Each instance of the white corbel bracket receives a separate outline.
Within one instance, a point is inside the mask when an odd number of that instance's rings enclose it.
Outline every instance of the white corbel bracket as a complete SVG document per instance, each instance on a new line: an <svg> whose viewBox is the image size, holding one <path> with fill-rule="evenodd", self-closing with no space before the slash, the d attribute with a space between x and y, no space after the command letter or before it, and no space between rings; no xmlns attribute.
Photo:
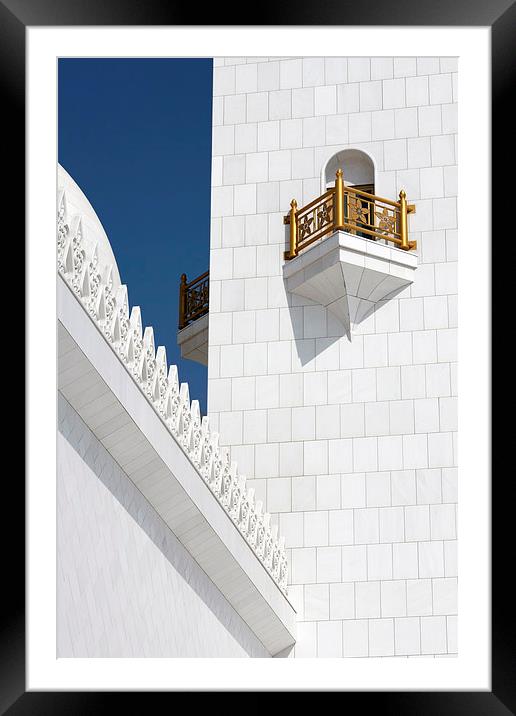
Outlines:
<svg viewBox="0 0 516 716"><path fill-rule="evenodd" d="M417 254L342 231L335 231L332 235L302 252L298 256L284 264L283 274L287 290L322 305L334 314L343 325L347 334L351 339L352 327L365 319L373 310L376 303L392 298L413 282L417 265Z"/></svg>

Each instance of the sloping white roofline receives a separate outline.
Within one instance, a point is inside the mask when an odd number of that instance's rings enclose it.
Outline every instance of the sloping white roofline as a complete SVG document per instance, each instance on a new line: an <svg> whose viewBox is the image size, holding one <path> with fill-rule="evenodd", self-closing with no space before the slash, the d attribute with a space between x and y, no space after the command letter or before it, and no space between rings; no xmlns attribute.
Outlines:
<svg viewBox="0 0 516 716"><path fill-rule="evenodd" d="M176 366L168 366L164 347L155 348L152 327L143 329L139 307L134 307L130 313L126 286L117 284L114 268L100 260L100 245L91 239L99 233L87 231L93 222L87 223L82 214L70 214L80 209L79 201L70 201L64 186L58 197L57 261L58 265L59 390L128 475L272 655L277 654L295 643L295 611L286 596L288 569L285 548L260 501L254 502L254 490L246 490L245 479L223 449L218 446L218 434L211 431L206 417L201 419L198 401L190 401L188 384L179 384Z"/></svg>

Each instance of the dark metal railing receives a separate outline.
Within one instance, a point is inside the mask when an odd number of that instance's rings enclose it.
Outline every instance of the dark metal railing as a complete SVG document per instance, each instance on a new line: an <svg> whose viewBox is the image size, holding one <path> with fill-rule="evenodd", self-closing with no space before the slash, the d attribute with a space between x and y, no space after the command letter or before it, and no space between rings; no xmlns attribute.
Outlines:
<svg viewBox="0 0 516 716"><path fill-rule="evenodd" d="M178 328L182 329L205 314L209 312L209 271L207 271L188 283L186 273L181 275L179 291L179 317Z"/></svg>

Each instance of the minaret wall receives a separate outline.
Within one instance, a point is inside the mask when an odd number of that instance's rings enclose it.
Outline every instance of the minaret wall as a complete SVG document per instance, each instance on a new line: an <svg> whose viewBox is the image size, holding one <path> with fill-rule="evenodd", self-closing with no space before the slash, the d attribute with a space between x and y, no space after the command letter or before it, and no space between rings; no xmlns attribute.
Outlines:
<svg viewBox="0 0 516 716"><path fill-rule="evenodd" d="M457 307L457 62L455 58L332 58L231 58L214 60L213 136L208 409L211 423L232 455L286 538L291 569L289 594L298 611L298 638L294 656L394 656L456 654L456 619L457 386L456 381ZM287 292L281 275L288 228L282 223L292 198L304 205L321 194L321 172L329 157L348 147L365 151L375 161L375 194L395 200L401 188L417 209L409 218L410 238L418 241L418 266L413 284L353 329L350 342L338 321L321 306Z"/></svg>

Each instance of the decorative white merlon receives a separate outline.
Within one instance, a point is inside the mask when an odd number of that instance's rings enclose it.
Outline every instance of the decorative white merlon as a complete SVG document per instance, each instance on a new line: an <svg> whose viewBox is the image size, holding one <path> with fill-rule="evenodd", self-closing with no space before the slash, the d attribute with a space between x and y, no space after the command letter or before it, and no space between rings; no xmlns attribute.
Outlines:
<svg viewBox="0 0 516 716"><path fill-rule="evenodd" d="M254 490L246 488L246 478L238 474L237 464L229 460L229 453L218 445L218 433L211 431L207 417L201 417L198 400L190 401L188 384L179 384L177 366L168 366L165 348L161 346L155 349L153 329L149 326L143 330L140 309L134 306L130 312L126 285L115 286L112 266L99 266L97 247L88 250L88 242L84 241L84 223L81 216L68 216L65 191L60 191L58 201L57 263L59 273L77 296L86 311L168 429L173 439L178 443L210 490L229 515L235 525L283 593L287 593L287 561L283 539L278 537L276 526L271 526L269 514L263 512L263 502L254 500Z"/></svg>
<svg viewBox="0 0 516 716"><path fill-rule="evenodd" d="M412 251L407 251L342 231L336 231L330 236L315 244L284 264L283 273L287 290L312 300L324 306L338 318L350 338L353 325L359 324L370 314L378 301L391 298L413 282L417 263L417 255Z"/></svg>

